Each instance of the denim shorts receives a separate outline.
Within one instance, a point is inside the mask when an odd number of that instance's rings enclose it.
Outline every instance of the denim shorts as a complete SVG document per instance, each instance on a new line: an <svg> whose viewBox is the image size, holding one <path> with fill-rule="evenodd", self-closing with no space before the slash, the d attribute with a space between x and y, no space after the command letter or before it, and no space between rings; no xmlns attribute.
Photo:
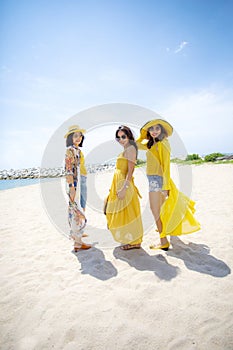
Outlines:
<svg viewBox="0 0 233 350"><path fill-rule="evenodd" d="M162 190L163 182L163 177L158 175L147 175L147 176L149 183L149 192L157 192Z"/></svg>
<svg viewBox="0 0 233 350"><path fill-rule="evenodd" d="M87 177L81 175L80 187L81 197L80 202L82 203L80 203L82 208L84 209L86 207L87 195L87 184L86 186Z"/></svg>

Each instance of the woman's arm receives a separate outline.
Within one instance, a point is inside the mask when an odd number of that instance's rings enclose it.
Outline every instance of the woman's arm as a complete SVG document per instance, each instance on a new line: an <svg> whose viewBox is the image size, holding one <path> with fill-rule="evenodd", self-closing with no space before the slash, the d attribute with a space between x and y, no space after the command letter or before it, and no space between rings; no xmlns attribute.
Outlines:
<svg viewBox="0 0 233 350"><path fill-rule="evenodd" d="M128 172L126 176L125 187L131 181L133 174L136 162L136 150L134 146L130 146L130 147L126 149L125 154L126 159L127 157L128 163Z"/></svg>
<svg viewBox="0 0 233 350"><path fill-rule="evenodd" d="M168 141L169 140L164 139L160 144L161 148L160 152L161 164L163 172L163 185L162 190L169 191L170 189L170 145Z"/></svg>
<svg viewBox="0 0 233 350"><path fill-rule="evenodd" d="M85 160L84 155L80 149L80 174L83 176L87 176L87 172L85 164Z"/></svg>
<svg viewBox="0 0 233 350"><path fill-rule="evenodd" d="M125 197L126 191L129 186L130 182L132 178L136 162L136 150L134 146L129 146L131 147L128 147L124 153L125 153L125 157L127 158L128 162L128 171L126 176L125 181L122 187L118 192L118 197L119 199L123 199Z"/></svg>
<svg viewBox="0 0 233 350"><path fill-rule="evenodd" d="M67 184L68 182L69 190L69 195L72 202L74 201L76 190L75 192L74 181L74 175L73 171L74 157L73 153L71 149L67 149L66 151L65 162L66 180Z"/></svg>
<svg viewBox="0 0 233 350"><path fill-rule="evenodd" d="M144 151L148 150L147 145L148 140L141 139L140 136L136 141L137 146L139 150L146 150ZM145 143L142 142L144 141Z"/></svg>

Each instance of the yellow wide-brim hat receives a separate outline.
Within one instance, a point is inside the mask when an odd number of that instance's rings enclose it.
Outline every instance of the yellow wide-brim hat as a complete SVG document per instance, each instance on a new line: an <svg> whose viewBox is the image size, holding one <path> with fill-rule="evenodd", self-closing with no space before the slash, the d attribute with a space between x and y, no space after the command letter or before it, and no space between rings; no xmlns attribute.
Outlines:
<svg viewBox="0 0 233 350"><path fill-rule="evenodd" d="M73 125L69 127L68 131L65 135L64 138L67 138L69 134L70 135L72 133L79 132L83 134L87 131L84 129L82 129L78 126L80 125Z"/></svg>
<svg viewBox="0 0 233 350"><path fill-rule="evenodd" d="M163 126L166 131L168 136L171 136L173 132L173 127L166 121L162 119L155 119L146 123L140 130L140 138L143 139L147 139L147 132L149 128L155 125L159 124Z"/></svg>

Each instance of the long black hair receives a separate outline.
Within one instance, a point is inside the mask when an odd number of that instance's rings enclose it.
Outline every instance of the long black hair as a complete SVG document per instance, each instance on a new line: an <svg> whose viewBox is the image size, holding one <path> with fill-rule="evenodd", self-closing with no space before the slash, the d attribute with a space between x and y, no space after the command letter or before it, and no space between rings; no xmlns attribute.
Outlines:
<svg viewBox="0 0 233 350"><path fill-rule="evenodd" d="M119 126L116 132L115 137L118 138L118 134L120 130L121 131L125 133L129 140L129 143L135 147L136 151L136 159L138 154L138 149L137 145L135 141L135 139L132 132L130 128L124 125L120 125L122 126Z"/></svg>
<svg viewBox="0 0 233 350"><path fill-rule="evenodd" d="M153 139L153 137L151 136L149 131L147 131L147 140L148 138L147 148L149 149L153 146L154 142L155 139L156 142L162 141L164 138L168 137L167 131L165 129L161 124L156 124L161 127L161 132L159 136L157 138Z"/></svg>
<svg viewBox="0 0 233 350"><path fill-rule="evenodd" d="M67 136L66 143L66 147L73 146L73 138L74 132L72 133ZM79 145L79 147L82 147L83 146L83 142L85 138L83 134L81 134L82 139Z"/></svg>

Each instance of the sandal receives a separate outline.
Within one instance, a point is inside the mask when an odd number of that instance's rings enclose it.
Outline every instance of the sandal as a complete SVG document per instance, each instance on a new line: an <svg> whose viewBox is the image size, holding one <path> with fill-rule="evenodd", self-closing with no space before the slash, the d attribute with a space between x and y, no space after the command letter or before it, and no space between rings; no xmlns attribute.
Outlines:
<svg viewBox="0 0 233 350"><path fill-rule="evenodd" d="M142 245L138 244L133 245L128 244L120 246L121 249L124 250L139 249L142 247L140 246Z"/></svg>
<svg viewBox="0 0 233 350"><path fill-rule="evenodd" d="M75 245L74 247L74 251L77 252L80 250L86 250L91 248L93 246L88 244L83 243L80 245Z"/></svg>
<svg viewBox="0 0 233 350"><path fill-rule="evenodd" d="M157 245L159 246L152 245L151 244L150 249L157 250L162 249L160 250L168 251L170 244L169 242L163 245Z"/></svg>

